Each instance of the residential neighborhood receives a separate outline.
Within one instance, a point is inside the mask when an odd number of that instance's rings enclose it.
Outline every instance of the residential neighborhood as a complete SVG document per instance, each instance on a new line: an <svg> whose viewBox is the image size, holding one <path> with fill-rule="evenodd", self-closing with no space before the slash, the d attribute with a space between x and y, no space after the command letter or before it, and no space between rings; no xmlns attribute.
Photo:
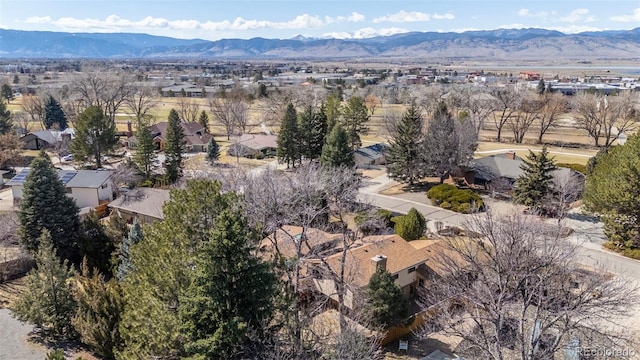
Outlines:
<svg viewBox="0 0 640 360"><path fill-rule="evenodd" d="M74 33L79 45L89 36L94 47L107 46L115 35L128 47L109 56L18 59L0 56L0 359L194 359L553 360L640 359L640 192L640 135L640 70L622 49L605 59L579 52L584 42L617 41L637 30L586 31L570 49L577 57L541 60L556 43L566 47L574 38L552 29L497 29L435 34L399 31L370 37L364 30L348 38L230 39L212 42L133 33ZM313 20L319 24L384 23L453 21L454 14L425 14L417 10L368 18L358 12ZM292 23L252 22L239 16L235 22L205 25L222 33L236 27L277 28L291 32ZM188 37L203 25L148 18L148 27L180 28ZM339 52L336 56L306 56L310 51ZM478 45L496 37L489 55ZM519 17L542 17L522 8ZM422 53L427 45L433 57L408 56ZM113 14L120 26L134 26ZM51 44L67 44L65 36ZM455 43L457 56L448 55Z"/></svg>

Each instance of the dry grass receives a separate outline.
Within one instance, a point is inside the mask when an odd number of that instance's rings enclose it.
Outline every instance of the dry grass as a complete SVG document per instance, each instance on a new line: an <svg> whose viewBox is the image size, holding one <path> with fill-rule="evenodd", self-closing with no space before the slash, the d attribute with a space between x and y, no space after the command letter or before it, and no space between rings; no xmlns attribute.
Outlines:
<svg viewBox="0 0 640 360"><path fill-rule="evenodd" d="M0 284L0 308L11 308L16 299L20 296L21 292L23 292L26 286L26 276L24 276L19 278Z"/></svg>

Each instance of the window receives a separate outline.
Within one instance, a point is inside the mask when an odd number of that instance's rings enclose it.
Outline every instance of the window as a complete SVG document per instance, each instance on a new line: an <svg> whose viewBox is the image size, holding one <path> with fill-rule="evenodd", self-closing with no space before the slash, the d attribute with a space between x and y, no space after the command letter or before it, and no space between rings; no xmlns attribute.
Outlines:
<svg viewBox="0 0 640 360"><path fill-rule="evenodd" d="M408 273L412 273L416 271L416 267L414 267L416 266L412 267L408 269Z"/></svg>
<svg viewBox="0 0 640 360"><path fill-rule="evenodd" d="M107 185L109 184L105 183L101 185L100 188L103 189L107 188L109 186Z"/></svg>
<svg viewBox="0 0 640 360"><path fill-rule="evenodd" d="M391 277L395 280L399 279L398 278L398 274L396 274Z"/></svg>
<svg viewBox="0 0 640 360"><path fill-rule="evenodd" d="M419 279L418 282L419 286L424 286L424 279Z"/></svg>
<svg viewBox="0 0 640 360"><path fill-rule="evenodd" d="M71 194L72 192L72 188L68 187L67 188L66 186L65 191L67 194Z"/></svg>

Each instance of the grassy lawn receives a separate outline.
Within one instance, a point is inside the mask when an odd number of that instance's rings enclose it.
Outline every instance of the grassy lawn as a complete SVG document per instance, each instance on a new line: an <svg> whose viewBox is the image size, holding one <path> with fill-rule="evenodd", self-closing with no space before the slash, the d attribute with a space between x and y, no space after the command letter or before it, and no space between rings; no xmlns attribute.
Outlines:
<svg viewBox="0 0 640 360"><path fill-rule="evenodd" d="M554 158L556 163L575 163L585 165L588 161L590 157L594 156L597 152L597 150L587 149L570 149L554 146L548 146L548 149ZM478 151L492 151L496 149L496 153L476 154L477 158L505 152L512 149L519 157L526 158L529 153L529 149L534 150L538 150L542 149L542 145L527 145L507 143L483 142L479 142L478 147ZM498 150L505 150L503 151L497 151ZM553 152L559 152L560 154Z"/></svg>

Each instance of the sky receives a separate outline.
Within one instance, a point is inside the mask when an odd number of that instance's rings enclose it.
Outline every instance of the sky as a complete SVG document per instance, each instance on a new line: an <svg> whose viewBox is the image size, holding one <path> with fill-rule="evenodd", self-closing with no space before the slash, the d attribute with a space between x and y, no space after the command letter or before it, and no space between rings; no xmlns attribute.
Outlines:
<svg viewBox="0 0 640 360"><path fill-rule="evenodd" d="M543 28L569 33L606 30L626 30L640 27L640 0L538 0L534 1L506 0L415 0L411 1L377 0L289 0L283 1L263 0L11 0L0 0L0 27L5 29L74 32L115 32L144 33L178 38L216 40L224 38L249 38L258 37L287 39L300 35L308 37L361 38L415 31L460 32L470 30L488 30L502 28Z"/></svg>

